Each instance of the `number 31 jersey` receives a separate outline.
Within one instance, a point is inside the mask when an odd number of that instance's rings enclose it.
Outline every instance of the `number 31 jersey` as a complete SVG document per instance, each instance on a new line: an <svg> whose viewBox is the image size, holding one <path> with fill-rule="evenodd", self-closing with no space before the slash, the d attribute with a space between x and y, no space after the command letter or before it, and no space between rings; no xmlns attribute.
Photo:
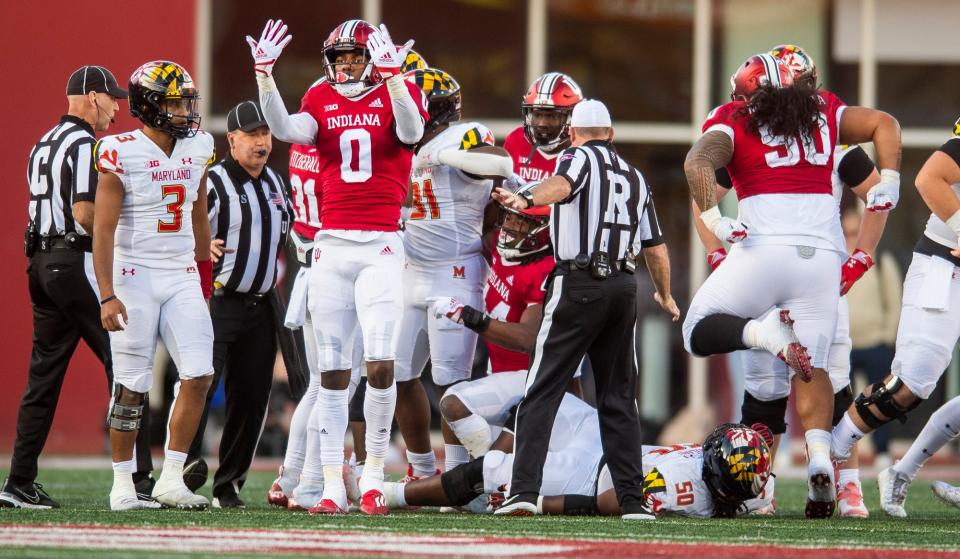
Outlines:
<svg viewBox="0 0 960 559"><path fill-rule="evenodd" d="M321 228L325 230L396 231L399 227L401 201L406 195L412 160L410 147L400 143L396 135L392 102L385 83L378 84L362 95L350 98L341 95L325 80L310 88L302 99L301 112L310 114L318 123L318 134L316 140L319 182L321 186L323 202L320 211ZM423 93L416 85L403 81L424 119L428 119L427 102Z"/></svg>
<svg viewBox="0 0 960 559"><path fill-rule="evenodd" d="M128 133L104 137L96 146L96 165L99 173L114 173L123 182L124 196L115 237L115 259L154 268L175 269L193 266L195 243L192 220L192 206L197 198L201 180L207 168L215 159L214 139L201 130L194 137L177 140L170 157L140 130Z"/></svg>
<svg viewBox="0 0 960 559"><path fill-rule="evenodd" d="M845 253L845 242L840 226L838 208L832 194L832 178L834 151L838 141L839 125L845 104L829 91L819 91L820 123L814 138L792 138L774 137L764 128L755 133L749 129L750 117L742 114L743 102L733 101L711 111L702 127L703 133L717 131L728 135L733 143L733 154L727 168L739 202L739 219L750 227L749 236L742 242L745 246L760 244L806 245Z"/></svg>
<svg viewBox="0 0 960 559"><path fill-rule="evenodd" d="M407 259L416 263L445 263L481 253L484 210L490 199L494 181L470 176L458 169L447 165L439 165L415 171L410 178L413 209L406 223L404 242ZM494 146L494 135L484 125L473 122L452 124L420 148L423 151L436 153L450 149L466 150L481 145Z"/></svg>

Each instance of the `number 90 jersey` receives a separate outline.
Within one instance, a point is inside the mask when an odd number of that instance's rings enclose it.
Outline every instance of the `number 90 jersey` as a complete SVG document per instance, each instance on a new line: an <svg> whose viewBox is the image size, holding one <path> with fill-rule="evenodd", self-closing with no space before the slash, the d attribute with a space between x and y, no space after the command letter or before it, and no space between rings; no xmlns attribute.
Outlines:
<svg viewBox="0 0 960 559"><path fill-rule="evenodd" d="M319 181L322 186L323 200L320 217L321 228L325 230L396 231L399 227L401 202L406 195L412 160L411 148L401 143L396 136L392 103L385 83L378 84L362 95L350 98L341 95L325 80L308 89L303 98L300 112L309 113L318 123L317 148ZM425 122L429 117L426 98L416 85L403 81Z"/></svg>
<svg viewBox="0 0 960 559"><path fill-rule="evenodd" d="M192 220L192 206L197 198L201 180L207 168L215 159L214 139L201 130L194 137L177 140L170 157L139 129L129 133L108 136L101 139L96 148L96 166L99 173L112 173L122 180L124 195L115 237L115 259L154 268L175 269L193 266L195 245Z"/></svg>
<svg viewBox="0 0 960 559"><path fill-rule="evenodd" d="M415 171L410 178L413 209L406 223L404 242L407 260L417 263L445 263L480 254L482 246L481 240L484 210L490 199L494 181L470 176L458 169L447 165L438 165ZM481 124L472 121L452 124L420 148L421 152L438 152L450 149L467 150L476 146L493 146L495 142L492 132Z"/></svg>
<svg viewBox="0 0 960 559"><path fill-rule="evenodd" d="M754 134L748 127L750 117L740 114L746 103L734 100L711 111L702 127L703 132L719 131L729 136L734 148L731 160L726 166L739 201L739 219L750 227L750 233L742 245L769 244L807 245L845 253L845 246L836 203L832 195L832 178L834 151L838 142L839 124L845 104L829 91L819 91L820 116L819 134L812 138L787 138L771 136L764 127Z"/></svg>

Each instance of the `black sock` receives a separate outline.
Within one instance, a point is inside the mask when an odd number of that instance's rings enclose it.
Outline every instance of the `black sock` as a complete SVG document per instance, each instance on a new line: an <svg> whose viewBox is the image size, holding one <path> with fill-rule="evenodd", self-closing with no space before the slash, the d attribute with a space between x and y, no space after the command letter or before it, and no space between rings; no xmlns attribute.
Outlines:
<svg viewBox="0 0 960 559"><path fill-rule="evenodd" d="M692 352L699 356L706 356L717 354L728 353L749 348L743 342L743 331L746 324L750 319L724 314L714 314L701 319L694 327L691 334L690 345Z"/></svg>

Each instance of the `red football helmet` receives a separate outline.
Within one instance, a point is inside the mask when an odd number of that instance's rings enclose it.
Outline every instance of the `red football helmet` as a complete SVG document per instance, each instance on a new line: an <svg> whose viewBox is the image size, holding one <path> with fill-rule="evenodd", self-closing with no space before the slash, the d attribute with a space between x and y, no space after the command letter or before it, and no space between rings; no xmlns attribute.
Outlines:
<svg viewBox="0 0 960 559"><path fill-rule="evenodd" d="M497 244L498 251L504 259L512 261L523 260L533 255L551 249L551 244L549 230L550 206L539 206L521 210L515 210L501 206L498 223L500 229ZM518 193L528 190L540 182L531 182L518 189Z"/></svg>
<svg viewBox="0 0 960 559"><path fill-rule="evenodd" d="M380 81L378 76L375 72L369 51L367 47L367 40L374 31L373 26L364 20L354 19L344 22L335 28L324 42L323 49L324 69L327 80L341 94L348 97L353 97L362 93ZM336 71L336 60L338 53L348 52L359 51L363 54L363 70L357 78L355 75Z"/></svg>
<svg viewBox="0 0 960 559"><path fill-rule="evenodd" d="M584 99L580 87L569 75L556 72L550 72L540 77L531 84L523 99L521 110L524 122L524 130L526 138L531 144L549 151L554 151L569 140L569 119L574 106ZM535 122L534 116L534 112L546 111L557 115L557 122L546 125Z"/></svg>
<svg viewBox="0 0 960 559"><path fill-rule="evenodd" d="M731 101L748 101L753 94L763 85L769 84L777 88L790 87L793 83L793 73L785 64L769 53L765 53L752 56L746 60L730 78L731 88Z"/></svg>
<svg viewBox="0 0 960 559"><path fill-rule="evenodd" d="M799 46L786 44L784 45L779 45L771 49L769 53L786 65L792 71L794 82L800 81L804 79L810 79L815 87L817 80L817 71L815 63L810 55Z"/></svg>

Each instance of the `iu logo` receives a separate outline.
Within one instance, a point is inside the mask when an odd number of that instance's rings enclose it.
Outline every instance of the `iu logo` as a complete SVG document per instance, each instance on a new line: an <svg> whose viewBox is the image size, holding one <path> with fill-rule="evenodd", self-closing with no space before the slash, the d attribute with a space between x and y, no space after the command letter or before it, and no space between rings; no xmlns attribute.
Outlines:
<svg viewBox="0 0 960 559"><path fill-rule="evenodd" d="M182 158L182 164L184 165L188 165L192 164L192 157L185 157L187 158Z"/></svg>
<svg viewBox="0 0 960 559"><path fill-rule="evenodd" d="M320 258L321 251L320 250L315 248L313 251L313 258L314 262L318 262Z"/></svg>
<svg viewBox="0 0 960 559"><path fill-rule="evenodd" d="M465 279L465 268L462 266L453 266L453 273L452 277L456 279Z"/></svg>
<svg viewBox="0 0 960 559"><path fill-rule="evenodd" d="M135 274L135 268L128 269L124 268L122 268L122 276L128 276L126 275L134 276Z"/></svg>

